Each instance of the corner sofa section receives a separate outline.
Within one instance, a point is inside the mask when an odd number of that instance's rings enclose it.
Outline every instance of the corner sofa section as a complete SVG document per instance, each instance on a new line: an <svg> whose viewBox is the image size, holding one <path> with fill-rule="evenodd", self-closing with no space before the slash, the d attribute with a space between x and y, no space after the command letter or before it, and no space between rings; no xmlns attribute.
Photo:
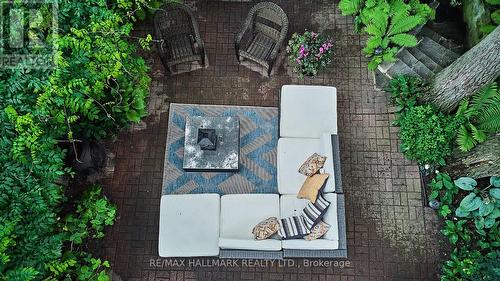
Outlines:
<svg viewBox="0 0 500 281"><path fill-rule="evenodd" d="M159 244L159 253L161 257L216 256L223 258L274 259L302 257L319 258L347 258L345 212L345 201L342 187L339 142L337 132L337 99L335 87L284 85L280 94L280 128L277 154L278 194L234 194L221 196L214 194L163 195L161 201ZM322 238L310 242L303 239L280 240L273 237L258 241L253 238L252 229L259 222L270 217L284 218L294 215L299 215L309 200L297 199L297 194L306 177L298 173L298 168L304 160L315 152L327 156L323 172L331 174L323 190L324 197L331 203L323 219L331 227Z"/></svg>

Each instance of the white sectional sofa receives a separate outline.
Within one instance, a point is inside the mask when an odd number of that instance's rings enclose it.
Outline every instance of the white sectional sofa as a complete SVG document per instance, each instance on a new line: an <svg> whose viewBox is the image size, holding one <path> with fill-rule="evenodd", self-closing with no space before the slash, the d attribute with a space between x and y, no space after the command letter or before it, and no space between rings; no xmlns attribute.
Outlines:
<svg viewBox="0 0 500 281"><path fill-rule="evenodd" d="M175 195L163 195L161 202L159 244L159 254L163 257L208 256L217 256L224 258L280 259L286 257L347 258L345 215L345 205L341 178L339 145L337 133L337 118L336 91L335 87L284 85L280 95L280 128L277 152L278 194L233 194L220 196L215 194ZM252 229L259 222L270 217L283 218L299 214L309 201L305 199L298 199L297 194L306 177L298 173L299 166L315 152L328 157L322 171L331 174L323 190L325 199L331 203L323 219L330 227L329 231L320 239L309 241L302 239L281 240L274 238L258 241L253 238Z"/></svg>

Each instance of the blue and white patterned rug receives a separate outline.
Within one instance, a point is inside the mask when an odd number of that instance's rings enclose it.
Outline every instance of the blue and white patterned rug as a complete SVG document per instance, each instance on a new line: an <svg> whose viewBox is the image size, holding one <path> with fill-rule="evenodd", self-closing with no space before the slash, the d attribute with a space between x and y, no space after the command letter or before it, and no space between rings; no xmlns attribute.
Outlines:
<svg viewBox="0 0 500 281"><path fill-rule="evenodd" d="M162 194L214 193L225 194L258 193L277 193L277 183L276 152L278 137L278 109L269 107L224 106L179 104L171 104L169 114ZM187 172L182 169L185 121L186 116L237 116L240 120L240 167L238 172Z"/></svg>

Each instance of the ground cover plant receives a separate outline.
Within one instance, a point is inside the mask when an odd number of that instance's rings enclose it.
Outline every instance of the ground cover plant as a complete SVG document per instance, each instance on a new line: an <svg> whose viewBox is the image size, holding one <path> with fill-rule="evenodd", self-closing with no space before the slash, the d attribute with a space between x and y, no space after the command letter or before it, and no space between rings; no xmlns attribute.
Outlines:
<svg viewBox="0 0 500 281"><path fill-rule="evenodd" d="M429 199L440 201L438 213L444 220L444 227L441 231L448 239L453 248L449 258L443 265L441 280L445 281L452 280L498 280L500 276L500 232L499 228L500 220L500 178L495 176L477 181L471 178L463 177L453 180L447 173L438 173L430 184L432 192Z"/></svg>
<svg viewBox="0 0 500 281"><path fill-rule="evenodd" d="M417 161L421 165L430 165L435 166L444 165L446 157L451 155L456 132L462 122L463 118L459 116L447 115L437 110L431 105L422 105L418 104L421 88L421 81L415 78L408 76L401 76L391 80L388 90L391 94L391 99L392 103L395 107L396 118L393 124L400 127L400 140L401 138L400 150L408 159Z"/></svg>
<svg viewBox="0 0 500 281"><path fill-rule="evenodd" d="M373 70L382 62L391 62L395 60L396 53L403 47L414 47L417 43L417 38L409 32L423 24L434 17L434 10L417 0L340 0L339 7L343 15L353 15L356 29L359 32L368 34L369 38L363 51L371 60L368 64L368 69Z"/></svg>
<svg viewBox="0 0 500 281"><path fill-rule="evenodd" d="M86 249L87 238L102 238L104 227L113 223L117 209L103 196L101 187L91 187L75 202L69 201L65 194L66 187L60 182L74 173L64 164L66 155L71 146L64 146L85 139L98 139L108 137L131 122L137 121L146 114L145 104L149 91L149 78L144 60L136 55L134 44L129 37L133 22L150 7L158 6L161 2L129 1L118 1L111 3L96 0L76 1L63 0L58 2L59 37L50 35L50 22L41 20L32 25L25 23L26 37L35 34L48 45L57 44L59 48L55 61L58 67L36 69L21 65L15 68L0 70L0 168L0 275L0 280L109 280L107 273L108 263L92 256ZM2 3L5 14L11 8L29 11L34 3L15 1ZM43 14L51 12L50 1L43 5L35 7ZM43 50L30 50L26 46L22 51L43 52Z"/></svg>
<svg viewBox="0 0 500 281"><path fill-rule="evenodd" d="M477 93L463 100L456 112L448 114L437 111L433 105L422 103L419 99L426 88L422 82L414 77L401 76L391 80L387 90L391 95L391 101L395 108L395 125L400 127L401 150L408 159L415 160L428 171L434 171L429 176L429 201L438 206L437 214L445 220L441 231L453 248L447 260L443 263L440 280L444 281L453 280L498 280L500 276L500 178L496 175L479 179L461 177L453 179L447 174L438 171L446 165L446 158L452 154L454 148L464 149L465 144L468 150L481 143L491 134L499 131L496 118L498 114L497 104L498 93L496 83L487 86Z"/></svg>

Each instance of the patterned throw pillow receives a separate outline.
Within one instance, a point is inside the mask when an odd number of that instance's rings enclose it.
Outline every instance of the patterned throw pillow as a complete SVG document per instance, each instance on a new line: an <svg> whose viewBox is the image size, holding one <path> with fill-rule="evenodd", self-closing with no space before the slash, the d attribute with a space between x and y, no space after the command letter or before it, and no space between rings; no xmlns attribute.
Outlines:
<svg viewBox="0 0 500 281"><path fill-rule="evenodd" d="M279 220L280 228L278 232L280 236L284 239L290 239L301 238L310 233L309 229L305 226L304 218L301 216L293 216Z"/></svg>
<svg viewBox="0 0 500 281"><path fill-rule="evenodd" d="M309 235L305 236L304 239L309 241L314 240L320 238L325 234L327 233L331 226L321 220L319 223L314 226L311 230Z"/></svg>
<svg viewBox="0 0 500 281"><path fill-rule="evenodd" d="M308 199L313 203L315 203L318 196L319 191L323 188L329 176L329 174L315 174L310 177L307 177L297 195L297 198L302 199Z"/></svg>
<svg viewBox="0 0 500 281"><path fill-rule="evenodd" d="M323 166L325 162L327 157L315 153L309 157L300 167L298 171L302 174L307 176L311 176L318 172Z"/></svg>
<svg viewBox="0 0 500 281"><path fill-rule="evenodd" d="M280 225L277 218L275 217L272 217L260 222L253 228L252 233L253 234L255 239L260 240L266 239L268 238L277 232L279 231Z"/></svg>
<svg viewBox="0 0 500 281"><path fill-rule="evenodd" d="M313 203L309 202L302 212L302 216L304 217L304 221L308 229L312 229L317 223L319 223L322 218L327 211L328 208L330 204L330 202L325 199L322 195L319 195L315 203Z"/></svg>

